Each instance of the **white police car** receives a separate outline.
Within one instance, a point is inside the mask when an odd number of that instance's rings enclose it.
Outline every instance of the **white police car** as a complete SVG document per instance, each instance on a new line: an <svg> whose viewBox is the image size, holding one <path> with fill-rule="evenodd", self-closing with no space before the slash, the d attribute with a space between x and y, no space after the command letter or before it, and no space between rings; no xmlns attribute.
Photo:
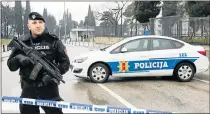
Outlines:
<svg viewBox="0 0 210 114"><path fill-rule="evenodd" d="M195 73L199 73L207 71L209 66L209 61L206 55L206 50L201 46L195 46L173 38L169 37L161 36L150 35L146 36L139 36L131 37L127 38L108 47L97 51L91 51L82 55L75 57L71 63L72 67L71 67L73 75L77 77L82 77L89 78L92 82L101 83L106 82L110 76L127 77L135 77L140 76L144 77L153 76L174 76L180 81L185 82L190 81L193 77Z"/></svg>

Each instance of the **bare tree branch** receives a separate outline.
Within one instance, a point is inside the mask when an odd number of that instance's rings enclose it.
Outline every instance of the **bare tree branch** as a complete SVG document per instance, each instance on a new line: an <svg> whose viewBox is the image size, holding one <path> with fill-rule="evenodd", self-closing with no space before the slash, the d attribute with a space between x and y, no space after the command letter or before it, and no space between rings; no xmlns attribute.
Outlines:
<svg viewBox="0 0 210 114"><path fill-rule="evenodd" d="M102 17L103 13L102 13L98 11L93 11L94 15L94 18L95 16L96 20L100 20L100 17Z"/></svg>
<svg viewBox="0 0 210 114"><path fill-rule="evenodd" d="M124 3L121 8L117 8L120 9L118 11L117 19L116 17L117 23L120 19L119 17L118 19L118 15L120 18L119 14L123 9L127 3L127 1L125 2ZM123 3L123 2L122 1L122 3Z"/></svg>
<svg viewBox="0 0 210 114"><path fill-rule="evenodd" d="M129 0L124 1L126 2L122 1L120 2L116 1L113 3L117 3L117 8L115 9L119 9L117 11L113 11L113 9L108 7L109 6L105 5L104 6L109 12L113 14L113 19L110 20L113 20L112 22L112 24L114 20L114 22L116 26L117 25L119 20L120 20L121 14L120 15L121 11L122 9L123 11L123 9L126 5ZM100 11L95 11L95 16L97 20L101 20L97 18L100 18L102 16L103 16L104 13L98 12Z"/></svg>
<svg viewBox="0 0 210 114"><path fill-rule="evenodd" d="M108 8L106 5L105 7L111 12L113 12L111 8Z"/></svg>

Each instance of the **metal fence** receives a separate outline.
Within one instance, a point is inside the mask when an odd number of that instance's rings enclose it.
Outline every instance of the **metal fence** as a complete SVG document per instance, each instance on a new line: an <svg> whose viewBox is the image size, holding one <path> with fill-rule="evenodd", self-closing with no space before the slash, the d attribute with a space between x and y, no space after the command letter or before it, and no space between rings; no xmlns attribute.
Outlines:
<svg viewBox="0 0 210 114"><path fill-rule="evenodd" d="M143 23L145 24L139 23L133 23L135 24L123 25L112 25L96 26L95 29L95 37L128 37L132 36L143 35L144 33L144 29L148 23Z"/></svg>
<svg viewBox="0 0 210 114"><path fill-rule="evenodd" d="M146 34L167 36L186 41L186 42L201 45L209 45L210 43L210 17L187 17L169 16L171 17L155 18L151 18L149 22L147 23L142 23L134 22L133 24L125 25L108 25L92 27L94 30L93 35L89 37L84 38L84 40L78 40L76 41L81 43L76 43L72 42L72 44L78 45L82 46L84 44L84 46L95 46L93 45L100 47L99 45L101 45L101 47L109 45L119 41L120 40L127 37L144 35Z"/></svg>
<svg viewBox="0 0 210 114"><path fill-rule="evenodd" d="M156 34L173 37L181 39L181 38L186 37L209 37L210 31L210 17L184 17L172 16L170 17L158 18L154 18L150 19L150 23L152 34Z"/></svg>
<svg viewBox="0 0 210 114"><path fill-rule="evenodd" d="M171 17L155 18L151 18L149 22L147 23L141 23L137 22L132 24L126 25L109 25L99 26L95 27L95 36L98 37L126 37L140 35L144 35L144 31L146 30L150 30L150 34L157 35L161 35L173 37L177 38L188 37L202 37L209 36L210 32L210 17L187 17L169 16Z"/></svg>

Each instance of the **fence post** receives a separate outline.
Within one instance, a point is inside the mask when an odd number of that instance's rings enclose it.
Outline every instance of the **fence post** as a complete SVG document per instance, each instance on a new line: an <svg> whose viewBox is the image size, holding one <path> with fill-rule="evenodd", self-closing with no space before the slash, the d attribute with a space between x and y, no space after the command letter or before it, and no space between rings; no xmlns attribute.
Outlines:
<svg viewBox="0 0 210 114"><path fill-rule="evenodd" d="M3 52L5 52L5 45L3 45Z"/></svg>

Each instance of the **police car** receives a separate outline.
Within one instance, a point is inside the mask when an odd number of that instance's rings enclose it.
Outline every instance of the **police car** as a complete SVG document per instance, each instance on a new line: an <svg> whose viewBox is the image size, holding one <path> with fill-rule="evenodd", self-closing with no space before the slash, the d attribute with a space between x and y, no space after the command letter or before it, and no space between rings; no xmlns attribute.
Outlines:
<svg viewBox="0 0 210 114"><path fill-rule="evenodd" d="M207 71L209 67L209 61L206 55L206 50L201 46L195 46L174 38L163 36L149 35L147 36L138 36L126 38L108 47L99 50L91 51L87 53L78 56L74 58L71 62L71 70L74 76L79 77L89 78L93 82L98 83L102 83L107 82L110 76L117 77L144 77L153 76L157 77L160 76L175 76L179 81L184 82L190 81L194 76L196 74Z"/></svg>

